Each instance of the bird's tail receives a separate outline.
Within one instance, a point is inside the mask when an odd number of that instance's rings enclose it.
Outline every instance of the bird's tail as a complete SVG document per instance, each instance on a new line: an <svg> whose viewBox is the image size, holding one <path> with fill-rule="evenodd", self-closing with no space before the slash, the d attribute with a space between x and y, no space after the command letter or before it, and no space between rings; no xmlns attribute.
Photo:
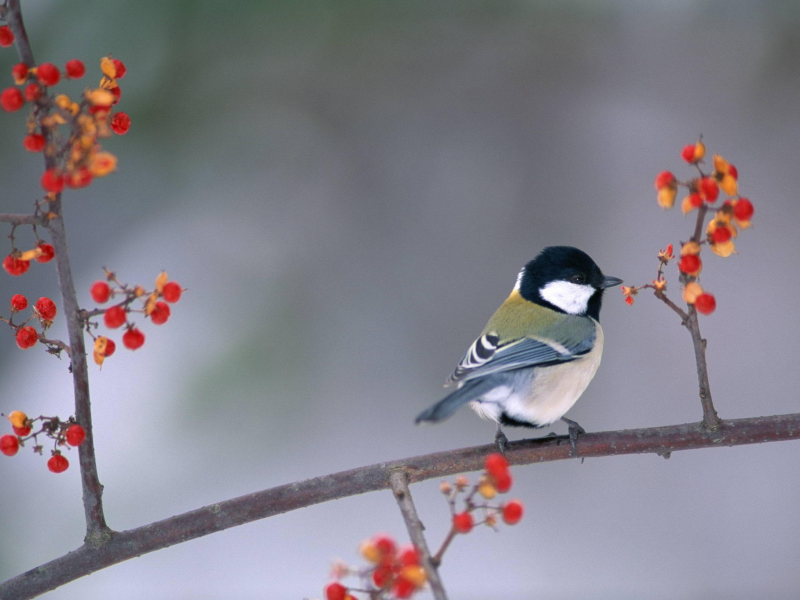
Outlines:
<svg viewBox="0 0 800 600"><path fill-rule="evenodd" d="M415 420L417 424L423 421L437 422L445 419L449 417L457 410L464 405L479 398L491 390L494 386L484 378L466 382L459 388L441 400L418 415Z"/></svg>

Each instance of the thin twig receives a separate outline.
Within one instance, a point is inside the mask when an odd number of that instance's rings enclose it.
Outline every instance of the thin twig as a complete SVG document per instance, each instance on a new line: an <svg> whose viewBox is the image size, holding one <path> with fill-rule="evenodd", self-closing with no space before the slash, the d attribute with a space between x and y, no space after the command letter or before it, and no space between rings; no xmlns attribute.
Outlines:
<svg viewBox="0 0 800 600"><path fill-rule="evenodd" d="M83 500L86 524L86 544L91 547L100 545L109 539L111 529L106 525L102 503L102 487L98 477L94 449L87 362L82 322L79 317L79 308L70 266L60 193L50 204L49 218L44 225L49 229L55 253L55 259L63 305L63 311L66 316L69 341L75 399L75 418L86 431L86 438L79 448L79 458L83 492ZM14 34L17 50L21 60L30 67L36 65L23 21L19 0L8 0L6 19ZM45 168L56 167L56 158L45 153ZM50 136L50 129L42 128L46 139Z"/></svg>
<svg viewBox="0 0 800 600"><path fill-rule="evenodd" d="M0 213L0 223L9 223L13 225L34 225L45 226L47 221L42 216L34 214L22 214Z"/></svg>
<svg viewBox="0 0 800 600"><path fill-rule="evenodd" d="M233 527L324 502L386 488L390 472L404 469L410 483L483 469L485 456L496 450L496 445L489 445L459 449L368 466L280 486L225 501L123 532L112 532L109 542L99 547L85 546L0 584L0 600L27 600L91 573L138 556ZM650 428L582 434L577 441L580 456L587 458L628 454L654 453L663 457L677 451L800 439L800 413L722 421L717 431L710 431L699 423ZM518 465L573 459L571 446L562 438L547 437L509 443L506 455L511 464Z"/></svg>
<svg viewBox="0 0 800 600"><path fill-rule="evenodd" d="M418 516L408 485L408 478L404 470L398 469L391 472L389 478L389 484L394 494L407 527L412 542L418 551L421 564L425 571L435 600L447 600L447 595L437 569L437 565L433 564L423 531L424 527Z"/></svg>

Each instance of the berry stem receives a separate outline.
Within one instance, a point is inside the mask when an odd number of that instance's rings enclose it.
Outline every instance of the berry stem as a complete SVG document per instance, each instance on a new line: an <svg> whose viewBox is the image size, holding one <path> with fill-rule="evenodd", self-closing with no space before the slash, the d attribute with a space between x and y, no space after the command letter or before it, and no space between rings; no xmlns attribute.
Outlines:
<svg viewBox="0 0 800 600"><path fill-rule="evenodd" d="M389 484L394 494L405 522L412 542L419 553L421 565L425 571L435 600L447 600L447 595L437 569L439 562L432 559L423 533L424 527L418 516L408 485L408 477L404 469L394 469L389 476Z"/></svg>
<svg viewBox="0 0 800 600"><path fill-rule="evenodd" d="M75 399L75 415L78 422L82 424L86 432L86 440L78 449L83 492L83 501L86 523L86 544L90 547L98 547L110 538L110 530L106 524L102 503L102 486L99 481L94 451L87 361L82 322L79 316L79 307L69 260L67 241L60 194L56 194L54 200L50 202L48 219L45 225L50 231L55 252L55 260L68 332ZM21 61L30 67L36 64L24 24L19 0L7 0L6 20L15 35L16 47ZM57 158L44 153L45 169L56 168ZM51 134L46 128L43 132L48 142Z"/></svg>

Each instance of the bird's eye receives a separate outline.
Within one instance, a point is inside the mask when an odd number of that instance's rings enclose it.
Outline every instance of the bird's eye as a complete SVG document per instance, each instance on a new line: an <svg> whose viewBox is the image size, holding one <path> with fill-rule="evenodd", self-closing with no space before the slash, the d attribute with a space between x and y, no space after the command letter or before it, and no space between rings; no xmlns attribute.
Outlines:
<svg viewBox="0 0 800 600"><path fill-rule="evenodd" d="M575 274L570 277L570 282L581 285L585 283L585 276L582 274Z"/></svg>

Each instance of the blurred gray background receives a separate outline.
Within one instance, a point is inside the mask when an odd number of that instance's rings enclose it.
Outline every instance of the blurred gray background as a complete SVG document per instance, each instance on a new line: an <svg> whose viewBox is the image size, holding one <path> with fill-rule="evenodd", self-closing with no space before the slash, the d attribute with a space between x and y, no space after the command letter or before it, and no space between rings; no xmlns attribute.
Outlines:
<svg viewBox="0 0 800 600"><path fill-rule="evenodd" d="M443 394L442 382L512 286L519 268L547 244L573 244L589 252L607 273L641 285L654 278L657 250L690 236L691 220L657 209L652 179L662 168L689 177L678 151L702 132L709 148L738 165L742 192L756 204L755 227L740 236L737 257L707 259L702 283L718 297L718 311L703 319L716 406L724 419L798 411L797 353L798 155L800 148L800 6L797 2L721 1L380 2L30 1L23 5L36 57L62 64L73 56L87 61L88 79L59 87L75 94L99 76L98 58L111 52L129 66L120 107L134 119L130 133L105 145L120 157L119 172L65 198L71 255L82 302L90 304L88 289L106 264L127 281L150 284L162 268L189 290L162 328L145 323L146 346L134 353L122 349L91 375L99 469L110 527L127 529L246 492L375 462L492 441L493 427L466 410L437 427L414 427L412 417ZM496 533L482 529L455 541L441 570L452 598L636 599L797 598L800 582L800 458L796 442L678 453L667 461L652 454L518 467L513 495L524 500L528 512L522 524ZM394 499L387 491L334 502L226 531L114 566L44 596L51 600L104 599L203 600L319 597L334 557L358 564L357 544L380 530L407 539ZM647 294L629 308L615 288L605 301L606 355L595 381L569 415L591 431L696 422L701 416L689 337L669 310ZM0 580L36 566L82 544L83 518L77 468L56 476L28 449L0 463ZM68 367L40 350L20 351L9 334L0 343L0 410L67 416L73 411ZM2 115L0 150L3 211L29 211L40 190L41 157L23 152L24 115ZM35 264L24 278L0 277L0 301L14 293L57 297L54 266ZM448 510L434 481L412 488L434 546L448 528ZM0 72L8 73L17 55L0 51ZM66 335L58 317L53 335Z"/></svg>

